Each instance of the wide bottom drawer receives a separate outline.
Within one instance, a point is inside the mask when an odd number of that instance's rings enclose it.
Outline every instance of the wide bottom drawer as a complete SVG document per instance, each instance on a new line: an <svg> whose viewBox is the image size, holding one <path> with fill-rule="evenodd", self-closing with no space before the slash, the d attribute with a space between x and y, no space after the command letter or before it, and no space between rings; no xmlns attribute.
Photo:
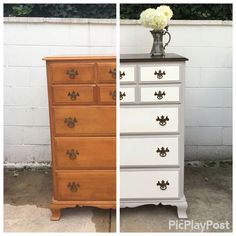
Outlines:
<svg viewBox="0 0 236 236"><path fill-rule="evenodd" d="M148 107L121 107L120 112L120 134L139 133L166 133L179 132L179 106L169 105L171 106Z"/></svg>
<svg viewBox="0 0 236 236"><path fill-rule="evenodd" d="M179 170L161 170L163 171L155 170L122 170L120 174L120 180L121 186L120 193L121 199L147 199L178 198L179 196Z"/></svg>
<svg viewBox="0 0 236 236"><path fill-rule="evenodd" d="M86 107L78 106L76 107L63 106L59 107L53 107L54 129L55 135L58 136L64 135L69 136L85 136L100 135L98 136L107 135L115 135L116 131L116 106L90 106Z"/></svg>
<svg viewBox="0 0 236 236"><path fill-rule="evenodd" d="M54 161L57 170L84 169L91 169L95 170L102 169L116 169L116 137L56 137L54 139L55 153L55 157Z"/></svg>
<svg viewBox="0 0 236 236"><path fill-rule="evenodd" d="M168 166L179 166L179 135L173 135L171 136L160 136L152 137L142 136L137 137L128 136L130 137L122 136L120 140L120 165L123 167L129 167L138 166L136 167L145 166L155 166L159 167Z"/></svg>
<svg viewBox="0 0 236 236"><path fill-rule="evenodd" d="M89 201L95 201L116 200L116 172L108 170L104 171L95 171L90 171L69 172L62 171L60 172L56 172L56 189L55 200L59 200L82 201L84 200Z"/></svg>

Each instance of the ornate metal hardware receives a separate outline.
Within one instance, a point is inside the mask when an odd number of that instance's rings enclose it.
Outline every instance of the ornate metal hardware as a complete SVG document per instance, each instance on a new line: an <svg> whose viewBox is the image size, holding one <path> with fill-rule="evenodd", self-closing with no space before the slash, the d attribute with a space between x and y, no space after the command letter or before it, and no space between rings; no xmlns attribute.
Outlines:
<svg viewBox="0 0 236 236"><path fill-rule="evenodd" d="M68 75L70 79L76 79L74 78L78 75L78 71L74 69L71 69L67 70L66 74Z"/></svg>
<svg viewBox="0 0 236 236"><path fill-rule="evenodd" d="M126 95L124 91L123 94L120 90L120 100L123 100L123 97L127 96Z"/></svg>
<svg viewBox="0 0 236 236"><path fill-rule="evenodd" d="M69 182L67 186L71 192L77 192L80 187L79 183L73 182Z"/></svg>
<svg viewBox="0 0 236 236"><path fill-rule="evenodd" d="M162 149L158 148L156 152L160 154L159 155L162 157L164 157L168 154L166 153L169 152L168 146L166 149L163 147L160 148Z"/></svg>
<svg viewBox="0 0 236 236"><path fill-rule="evenodd" d="M167 95L165 93L165 91L161 92L160 89L158 93L156 92L155 91L154 96L157 96L157 99L160 100L164 97L163 96Z"/></svg>
<svg viewBox="0 0 236 236"><path fill-rule="evenodd" d="M70 118L66 118L65 117L64 122L69 128L74 128L75 126L75 122L76 124L77 120L78 119L74 118L68 117Z"/></svg>
<svg viewBox="0 0 236 236"><path fill-rule="evenodd" d="M78 92L72 91L73 92L69 92L67 96L69 96L72 101L76 100L76 97L79 96L80 96Z"/></svg>
<svg viewBox="0 0 236 236"><path fill-rule="evenodd" d="M154 72L154 75L156 75L158 79L162 79L164 75L166 75L165 71L162 72L160 69L157 73L157 71Z"/></svg>
<svg viewBox="0 0 236 236"><path fill-rule="evenodd" d="M109 73L112 74L113 79L114 78L116 78L116 68L112 70L111 68L109 71Z"/></svg>
<svg viewBox="0 0 236 236"><path fill-rule="evenodd" d="M79 152L77 150L71 149L72 150L67 150L66 153L67 156L68 154L69 159L73 160L76 159L77 155L79 155Z"/></svg>
<svg viewBox="0 0 236 236"><path fill-rule="evenodd" d="M160 186L161 191L162 190L166 190L167 189L167 185L170 185L168 181L165 182L164 180L160 181L162 182L158 181L157 186Z"/></svg>
<svg viewBox="0 0 236 236"><path fill-rule="evenodd" d="M125 77L125 72L123 71L122 73L120 70L120 81L123 77L124 75Z"/></svg>
<svg viewBox="0 0 236 236"><path fill-rule="evenodd" d="M114 92L110 91L109 94L112 98L114 100L116 100L116 90L112 91Z"/></svg>
<svg viewBox="0 0 236 236"><path fill-rule="evenodd" d="M169 122L169 119L167 115L166 118L162 115L161 117L158 116L156 120L157 121L159 121L159 123L161 126L165 126L167 122L168 120Z"/></svg>

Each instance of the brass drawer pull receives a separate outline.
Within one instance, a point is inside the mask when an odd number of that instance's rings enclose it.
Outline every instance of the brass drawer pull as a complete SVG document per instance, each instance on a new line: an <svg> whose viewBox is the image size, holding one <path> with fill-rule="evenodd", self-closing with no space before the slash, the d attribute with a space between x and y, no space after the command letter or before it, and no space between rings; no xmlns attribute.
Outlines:
<svg viewBox="0 0 236 236"><path fill-rule="evenodd" d="M160 69L157 73L157 71L154 72L154 75L156 75L158 79L162 79L164 75L166 75L165 71L162 72Z"/></svg>
<svg viewBox="0 0 236 236"><path fill-rule="evenodd" d="M67 186L71 192L77 192L80 187L79 183L77 182L78 183L74 182L69 182Z"/></svg>
<svg viewBox="0 0 236 236"><path fill-rule="evenodd" d="M126 95L124 91L123 94L120 90L120 100L123 100L123 97L127 96Z"/></svg>
<svg viewBox="0 0 236 236"><path fill-rule="evenodd" d="M162 149L158 148L156 152L160 154L159 155L162 157L164 157L168 154L166 153L169 152L168 146L166 149L163 147L160 148Z"/></svg>
<svg viewBox="0 0 236 236"><path fill-rule="evenodd" d="M67 70L66 74L68 75L70 79L76 79L74 78L78 75L78 71L74 69L71 69Z"/></svg>
<svg viewBox="0 0 236 236"><path fill-rule="evenodd" d="M114 92L110 91L109 94L112 98L114 100L116 100L116 90L112 91Z"/></svg>
<svg viewBox="0 0 236 236"><path fill-rule="evenodd" d="M112 70L111 68L109 71L109 73L113 76L111 77L116 78L116 68Z"/></svg>
<svg viewBox="0 0 236 236"><path fill-rule="evenodd" d="M165 126L167 122L168 120L169 122L169 119L167 115L166 118L162 115L161 117L158 116L156 120L157 121L159 121L159 123L161 126Z"/></svg>
<svg viewBox="0 0 236 236"><path fill-rule="evenodd" d="M125 77L125 72L123 71L122 73L120 70L120 81L123 77L124 75Z"/></svg>
<svg viewBox="0 0 236 236"><path fill-rule="evenodd" d="M163 96L167 95L165 93L165 91L162 92L159 90L158 94L155 90L154 96L157 96L158 101L159 100L163 99Z"/></svg>
<svg viewBox="0 0 236 236"><path fill-rule="evenodd" d="M68 117L70 118L66 118L65 117L64 122L69 128L74 128L75 126L75 122L76 124L77 120L78 119L74 118Z"/></svg>
<svg viewBox="0 0 236 236"><path fill-rule="evenodd" d="M77 155L79 155L79 154L78 150L70 149L72 150L67 150L66 153L67 156L68 154L69 159L73 160L76 159Z"/></svg>
<svg viewBox="0 0 236 236"><path fill-rule="evenodd" d="M79 96L80 96L78 92L72 91L73 92L69 92L67 96L69 96L72 101L75 101L78 95Z"/></svg>
<svg viewBox="0 0 236 236"><path fill-rule="evenodd" d="M166 190L168 185L170 185L168 181L165 182L164 180L160 181L162 182L158 181L157 185L158 187L159 185L161 190Z"/></svg>

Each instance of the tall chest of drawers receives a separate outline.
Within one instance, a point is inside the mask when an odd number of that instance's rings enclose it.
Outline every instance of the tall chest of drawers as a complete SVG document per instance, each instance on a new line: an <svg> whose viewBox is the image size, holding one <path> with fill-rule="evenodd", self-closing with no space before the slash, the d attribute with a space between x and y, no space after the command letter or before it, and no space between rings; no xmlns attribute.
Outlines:
<svg viewBox="0 0 236 236"><path fill-rule="evenodd" d="M51 206L52 215L51 220L59 220L60 216L60 210L63 208L79 206L93 206L101 208L115 208L116 204L116 115L116 93L115 89L116 73L115 57L97 57L46 57L48 87L51 139L52 161L53 189L53 194Z"/></svg>
<svg viewBox="0 0 236 236"><path fill-rule="evenodd" d="M184 194L184 90L184 78L185 62L187 59L176 54L168 54L164 57L156 57L152 58L149 54L136 54L130 55L121 55L120 78L120 101L121 105L120 116L120 163L121 167L120 180L121 188L120 186L121 207L134 207L146 204L160 204L177 206L177 210L179 218L186 218L187 203Z"/></svg>

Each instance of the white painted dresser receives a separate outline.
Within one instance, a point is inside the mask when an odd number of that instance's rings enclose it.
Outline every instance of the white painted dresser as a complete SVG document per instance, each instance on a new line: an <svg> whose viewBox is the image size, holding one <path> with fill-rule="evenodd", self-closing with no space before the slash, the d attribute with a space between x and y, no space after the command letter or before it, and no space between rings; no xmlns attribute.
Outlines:
<svg viewBox="0 0 236 236"><path fill-rule="evenodd" d="M186 218L187 203L184 194L184 86L185 64L186 58L175 54L168 54L164 57L156 57L152 58L149 54L125 54L121 55L120 78L120 96L121 108L120 113L121 117L120 126L121 139L120 143L121 185L120 193L121 201L121 207L134 207L146 204L160 204L177 206L178 218Z"/></svg>

